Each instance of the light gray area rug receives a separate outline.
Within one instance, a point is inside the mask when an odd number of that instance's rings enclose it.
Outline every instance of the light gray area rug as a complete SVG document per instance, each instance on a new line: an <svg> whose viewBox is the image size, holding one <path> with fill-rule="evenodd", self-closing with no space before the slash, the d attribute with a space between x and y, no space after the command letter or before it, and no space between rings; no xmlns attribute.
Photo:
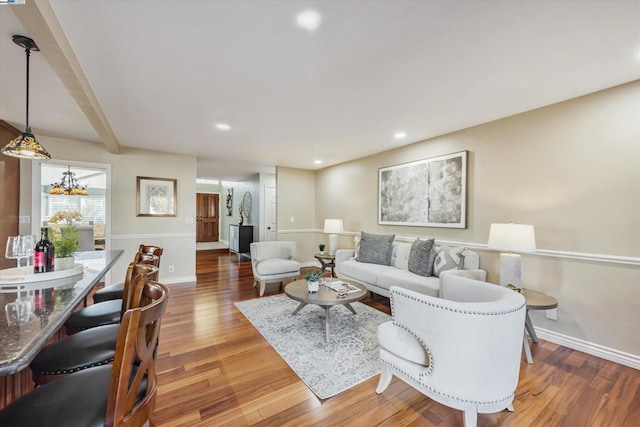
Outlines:
<svg viewBox="0 0 640 427"><path fill-rule="evenodd" d="M378 325L392 318L388 315L359 302L351 304L357 314L353 315L344 306L334 306L329 310L330 320L330 342L325 344L324 308L309 304L295 315L291 315L299 303L282 294L235 303L235 305L265 338L310 389L321 399L329 398L372 377L380 372L379 349L376 333Z"/></svg>

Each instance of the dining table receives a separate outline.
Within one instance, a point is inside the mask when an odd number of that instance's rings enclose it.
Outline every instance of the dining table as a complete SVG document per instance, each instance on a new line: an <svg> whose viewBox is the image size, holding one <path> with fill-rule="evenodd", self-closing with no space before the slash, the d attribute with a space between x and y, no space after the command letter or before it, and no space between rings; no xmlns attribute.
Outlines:
<svg viewBox="0 0 640 427"><path fill-rule="evenodd" d="M35 275L29 270L21 269L0 270L0 306L4 307L5 315L0 315L0 409L34 388L29 365L44 346L64 336L64 323L75 310L86 302L87 297L96 286L103 281L106 274L123 254L123 250L78 251L74 256L75 261L73 269ZM23 275L15 274L15 271L23 272Z"/></svg>

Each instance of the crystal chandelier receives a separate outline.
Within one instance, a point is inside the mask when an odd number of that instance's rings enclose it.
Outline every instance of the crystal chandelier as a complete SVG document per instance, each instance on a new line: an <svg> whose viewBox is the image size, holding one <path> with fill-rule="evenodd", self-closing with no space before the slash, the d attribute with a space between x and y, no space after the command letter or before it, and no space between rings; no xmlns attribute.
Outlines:
<svg viewBox="0 0 640 427"><path fill-rule="evenodd" d="M69 165L67 172L63 172L63 176L60 182L53 183L49 194L56 195L76 195L85 196L89 195L86 186L80 185L75 177L75 173L71 172Z"/></svg>

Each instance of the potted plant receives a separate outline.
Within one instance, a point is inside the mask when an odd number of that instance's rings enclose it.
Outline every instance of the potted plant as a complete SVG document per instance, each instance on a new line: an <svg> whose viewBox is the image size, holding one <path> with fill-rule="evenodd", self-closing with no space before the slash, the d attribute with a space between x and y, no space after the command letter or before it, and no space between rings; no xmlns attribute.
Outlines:
<svg viewBox="0 0 640 427"><path fill-rule="evenodd" d="M322 243L320 244L319 245L320 254L324 254L325 244Z"/></svg>
<svg viewBox="0 0 640 427"><path fill-rule="evenodd" d="M314 271L304 275L304 279L307 281L308 287L308 292L313 293L318 292L319 288L319 281L322 276L322 272L320 271Z"/></svg>
<svg viewBox="0 0 640 427"><path fill-rule="evenodd" d="M55 270L62 270L72 268L75 264L73 254L78 250L79 244L79 233L75 225L80 221L82 217L80 213L76 211L59 211L51 217L50 222L56 223L65 222L66 226L60 227L60 230L53 230L52 241L54 245L55 263Z"/></svg>

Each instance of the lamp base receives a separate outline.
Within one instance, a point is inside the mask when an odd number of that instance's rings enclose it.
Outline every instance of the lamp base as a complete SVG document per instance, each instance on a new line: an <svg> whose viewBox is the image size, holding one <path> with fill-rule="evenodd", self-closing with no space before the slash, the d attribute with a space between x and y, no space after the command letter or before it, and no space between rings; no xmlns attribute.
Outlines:
<svg viewBox="0 0 640 427"><path fill-rule="evenodd" d="M511 284L517 287L521 287L521 256L518 254L514 254L502 253L500 256L500 286L506 286Z"/></svg>
<svg viewBox="0 0 640 427"><path fill-rule="evenodd" d="M329 255L335 255L336 249L337 251L338 241L338 235L336 234L329 234Z"/></svg>

